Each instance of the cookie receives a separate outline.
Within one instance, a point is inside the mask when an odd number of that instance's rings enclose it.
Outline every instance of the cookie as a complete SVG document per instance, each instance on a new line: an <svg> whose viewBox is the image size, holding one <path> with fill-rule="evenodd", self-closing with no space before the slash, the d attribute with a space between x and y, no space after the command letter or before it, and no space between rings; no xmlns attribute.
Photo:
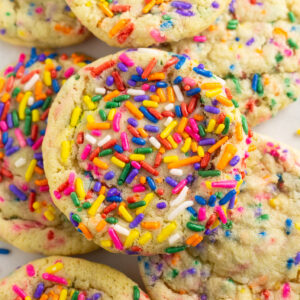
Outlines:
<svg viewBox="0 0 300 300"><path fill-rule="evenodd" d="M299 299L300 291L299 271L300 255L299 209L300 197L300 153L267 137L256 134L252 142L250 155L247 161L247 174L241 189L235 209L231 213L229 221L224 225L222 230L218 230L198 247L170 255L165 255L150 257L142 257L140 263L141 272L146 286L153 299L213 299L272 300L287 299L291 300Z"/></svg>
<svg viewBox="0 0 300 300"><path fill-rule="evenodd" d="M215 209L221 215L225 209L233 207L236 191L242 180L241 175L245 164L246 136L248 132L247 121L232 104L230 92L224 85L223 80L213 75L210 71L199 68L184 57L153 49L134 49L105 57L84 68L64 85L50 111L48 127L43 145L45 169L53 199L58 208L76 224L88 239L111 251L132 254L142 253L149 254L169 252L175 248L200 243L203 235L216 219ZM200 221L189 222L201 203L210 197L214 193ZM193 190L199 192L194 200L190 196Z"/></svg>
<svg viewBox="0 0 300 300"><path fill-rule="evenodd" d="M217 75L225 79L233 94L233 98L238 104L242 113L246 115L250 125L254 126L272 117L288 105L300 98L300 19L300 0L288 1L277 1L265 0L260 2L244 0L231 1L228 12L224 14L206 31L197 35L190 39L175 43L170 47L172 51L180 53L198 61Z"/></svg>
<svg viewBox="0 0 300 300"><path fill-rule="evenodd" d="M86 39L89 34L88 30L83 27L73 14L70 9L66 4L64 0L1 0L0 7L0 39L13 44L25 46L36 46L40 48L53 48L71 45L79 43Z"/></svg>
<svg viewBox="0 0 300 300"><path fill-rule="evenodd" d="M149 1L141 0L138 1L134 0L127 1L123 0L116 1L78 0L67 0L68 4L74 13L91 32L97 37L112 46L121 47L145 47L156 44L156 45L167 42L178 41L184 38L192 36L205 29L214 22L214 21L225 9L230 0L212 0L164 1L159 1L153 0Z"/></svg>
<svg viewBox="0 0 300 300"><path fill-rule="evenodd" d="M0 294L2 299L10 300L21 299L64 299L93 300L100 299L106 300L110 299L117 300L145 300L149 298L134 282L123 274L116 270L104 265L90 262L85 260L76 258L58 257L54 256L40 259L30 263L13 272L9 277L5 278L0 281Z"/></svg>
<svg viewBox="0 0 300 300"><path fill-rule="evenodd" d="M90 60L84 55L73 54L69 57L48 52L37 54L35 48L30 55L21 54L18 63L1 72L0 79L0 130L1 134L0 151L0 238L25 251L36 252L47 254L63 254L68 255L87 252L96 249L95 245L87 241L73 227L64 215L57 210L52 202L47 181L44 172L42 145L46 127L48 115L51 104L64 81Z"/></svg>

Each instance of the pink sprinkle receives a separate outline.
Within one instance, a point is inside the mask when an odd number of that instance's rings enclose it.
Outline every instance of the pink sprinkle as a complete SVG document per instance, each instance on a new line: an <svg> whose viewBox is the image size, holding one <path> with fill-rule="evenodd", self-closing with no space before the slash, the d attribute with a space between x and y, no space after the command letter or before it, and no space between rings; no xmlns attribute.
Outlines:
<svg viewBox="0 0 300 300"><path fill-rule="evenodd" d="M3 131L7 131L8 129L7 123L4 121L0 121L0 129Z"/></svg>
<svg viewBox="0 0 300 300"><path fill-rule="evenodd" d="M185 186L187 185L187 181L188 180L184 179L178 183L176 187L174 187L174 189L172 191L173 194L178 194L184 187Z"/></svg>
<svg viewBox="0 0 300 300"><path fill-rule="evenodd" d="M184 130L184 131L190 135L195 141L199 142L201 139L200 135L194 132L190 126L186 126Z"/></svg>
<svg viewBox="0 0 300 300"><path fill-rule="evenodd" d="M134 66L135 62L134 64L134 61L129 58L125 53L124 51L119 57L119 60L125 64L126 66L130 67Z"/></svg>
<svg viewBox="0 0 300 300"><path fill-rule="evenodd" d="M93 147L89 144L87 144L81 154L81 159L84 160L87 158L90 153L90 152L92 148Z"/></svg>
<svg viewBox="0 0 300 300"><path fill-rule="evenodd" d="M198 220L200 221L204 221L206 218L206 211L205 207L200 207L198 213Z"/></svg>
<svg viewBox="0 0 300 300"><path fill-rule="evenodd" d="M85 295L82 293L80 293L77 299L80 300L85 300Z"/></svg>
<svg viewBox="0 0 300 300"><path fill-rule="evenodd" d="M22 132L19 128L16 128L15 131L16 132L14 132L20 146L21 148L22 146L22 148L26 146L27 144Z"/></svg>
<svg viewBox="0 0 300 300"><path fill-rule="evenodd" d="M66 70L64 74L65 78L69 78L70 77L74 74L75 70L73 67L70 67L70 68Z"/></svg>
<svg viewBox="0 0 300 300"><path fill-rule="evenodd" d="M115 231L111 226L108 230L108 232L116 248L116 249L121 250L123 250L123 246L120 240Z"/></svg>
<svg viewBox="0 0 300 300"><path fill-rule="evenodd" d="M197 42L201 43L206 42L207 39L206 36L194 36L193 40L196 42Z"/></svg>
<svg viewBox="0 0 300 300"><path fill-rule="evenodd" d="M131 163L132 167L133 167L139 170L141 167L141 165L139 163L135 161L131 161Z"/></svg>
<svg viewBox="0 0 300 300"><path fill-rule="evenodd" d="M68 187L64 190L64 195L68 196L69 195L73 192L75 191L75 187L76 186L72 185Z"/></svg>
<svg viewBox="0 0 300 300"><path fill-rule="evenodd" d="M144 84L143 83L142 88L144 91L148 91L150 89L150 85L148 84Z"/></svg>
<svg viewBox="0 0 300 300"><path fill-rule="evenodd" d="M21 186L21 189L24 191L28 191L29 187L29 185L25 183L24 182Z"/></svg>
<svg viewBox="0 0 300 300"><path fill-rule="evenodd" d="M284 53L285 55L285 56L289 57L293 55L293 51L289 49L285 49Z"/></svg>
<svg viewBox="0 0 300 300"><path fill-rule="evenodd" d="M198 133L199 131L197 124L195 120L196 119L190 118L189 121L190 124L192 129L195 133Z"/></svg>
<svg viewBox="0 0 300 300"><path fill-rule="evenodd" d="M251 142L251 138L246 138L246 144L250 144Z"/></svg>
<svg viewBox="0 0 300 300"><path fill-rule="evenodd" d="M0 197L0 203L3 203L4 202L4 198L2 197Z"/></svg>
<svg viewBox="0 0 300 300"><path fill-rule="evenodd" d="M237 210L241 213L244 211L244 207L238 207Z"/></svg>
<svg viewBox="0 0 300 300"><path fill-rule="evenodd" d="M42 136L32 145L32 149L35 150L36 150L42 145L44 136Z"/></svg>
<svg viewBox="0 0 300 300"><path fill-rule="evenodd" d="M185 77L183 80L183 82L187 85L191 86L192 87L196 85L196 84L195 80L189 77Z"/></svg>
<svg viewBox="0 0 300 300"><path fill-rule="evenodd" d="M35 274L35 270L33 265L31 264L30 264L26 266L26 271L28 275L28 276L33 277Z"/></svg>
<svg viewBox="0 0 300 300"><path fill-rule="evenodd" d="M288 298L290 296L291 290L289 283L285 283L283 286L282 293L283 298Z"/></svg>
<svg viewBox="0 0 300 300"><path fill-rule="evenodd" d="M166 37L158 30L156 29L154 29L150 31L150 34L154 40L158 43L162 43L166 41Z"/></svg>
<svg viewBox="0 0 300 300"><path fill-rule="evenodd" d="M53 192L53 193L56 198L57 199L61 199L62 196L60 192L56 191Z"/></svg>
<svg viewBox="0 0 300 300"><path fill-rule="evenodd" d="M220 207L222 206L217 206L216 209L217 214L218 214L220 219L223 224L226 224L227 223L227 219L225 214L222 208Z"/></svg>
<svg viewBox="0 0 300 300"><path fill-rule="evenodd" d="M103 134L102 133L100 130L94 129L96 130L92 130L91 133L94 137L95 136L99 137Z"/></svg>
<svg viewBox="0 0 300 300"><path fill-rule="evenodd" d="M129 151L130 149L129 143L128 136L126 132L122 132L121 135L122 149L123 147L124 151Z"/></svg>
<svg viewBox="0 0 300 300"><path fill-rule="evenodd" d="M39 190L41 191L39 192L48 192L49 190L49 186L47 185L42 185L44 186L40 186Z"/></svg>
<svg viewBox="0 0 300 300"><path fill-rule="evenodd" d="M75 180L75 173L74 172L70 172L68 180L68 182L71 186L74 182Z"/></svg>
<svg viewBox="0 0 300 300"><path fill-rule="evenodd" d="M174 133L173 136L174 141L178 144L180 144L182 142L182 138L180 134L178 133Z"/></svg>
<svg viewBox="0 0 300 300"><path fill-rule="evenodd" d="M36 13L38 14L42 14L43 12L43 8L41 7L37 7L35 10Z"/></svg>
<svg viewBox="0 0 300 300"><path fill-rule="evenodd" d="M235 188L237 184L238 183L234 180L230 180L226 181L225 180L223 181L219 181L213 182L211 183L212 187L217 188Z"/></svg>
<svg viewBox="0 0 300 300"><path fill-rule="evenodd" d="M132 192L144 192L146 189L144 185L140 184L136 185L135 185L132 190L134 191Z"/></svg>
<svg viewBox="0 0 300 300"><path fill-rule="evenodd" d="M24 62L26 57L25 53L21 53L19 57L19 62L23 63Z"/></svg>
<svg viewBox="0 0 300 300"><path fill-rule="evenodd" d="M59 277L55 275L47 273L43 273L42 276L43 279L49 281L64 285L67 285L68 284L66 279L62 277Z"/></svg>
<svg viewBox="0 0 300 300"><path fill-rule="evenodd" d="M14 71L14 67L13 66L9 66L9 68L8 66L4 73L4 75L6 75Z"/></svg>
<svg viewBox="0 0 300 300"><path fill-rule="evenodd" d="M25 293L21 288L16 285L13 285L12 288L13 291L19 296L23 299L27 298L26 297L26 294Z"/></svg>
<svg viewBox="0 0 300 300"><path fill-rule="evenodd" d="M122 115L120 112L119 112L115 114L113 121L113 129L115 132L119 132L120 130L120 123Z"/></svg>

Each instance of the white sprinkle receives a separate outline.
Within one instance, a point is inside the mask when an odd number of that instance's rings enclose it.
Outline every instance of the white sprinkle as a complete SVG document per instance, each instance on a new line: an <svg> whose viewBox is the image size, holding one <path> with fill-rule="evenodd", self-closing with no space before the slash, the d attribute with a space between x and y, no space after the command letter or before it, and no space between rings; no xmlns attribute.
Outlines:
<svg viewBox="0 0 300 300"><path fill-rule="evenodd" d="M191 201L188 201L184 202L172 211L168 216L168 220L173 220L182 212L188 207L192 206L194 203L194 202L190 200Z"/></svg>
<svg viewBox="0 0 300 300"><path fill-rule="evenodd" d="M150 137L149 140L152 145L156 148L159 149L161 146L160 142L154 137Z"/></svg>
<svg viewBox="0 0 300 300"><path fill-rule="evenodd" d="M20 167L21 167L26 164L26 159L22 157L21 157L16 161L15 162L15 167L19 168Z"/></svg>
<svg viewBox="0 0 300 300"><path fill-rule="evenodd" d="M173 110L174 106L174 104L172 103L167 104L164 108L164 109L168 111Z"/></svg>
<svg viewBox="0 0 300 300"><path fill-rule="evenodd" d="M95 93L98 94L104 95L106 93L106 89L101 87L97 87L96 89L95 87Z"/></svg>
<svg viewBox="0 0 300 300"><path fill-rule="evenodd" d="M168 117L166 121L164 122L164 126L168 126L173 120L173 118L172 117Z"/></svg>
<svg viewBox="0 0 300 300"><path fill-rule="evenodd" d="M184 186L182 190L181 190L179 194L174 200L170 202L170 206L172 207L177 205L184 201L187 195L187 193L189 189L187 186Z"/></svg>
<svg viewBox="0 0 300 300"><path fill-rule="evenodd" d="M171 169L170 172L171 175L178 176L182 176L183 174L183 170L181 169Z"/></svg>
<svg viewBox="0 0 300 300"><path fill-rule="evenodd" d="M224 86L226 85L226 81L219 77L215 75L214 74L215 79Z"/></svg>
<svg viewBox="0 0 300 300"><path fill-rule="evenodd" d="M145 95L145 91L144 90L136 89L131 89L131 88L127 90L127 94L129 95L136 96L141 95Z"/></svg>
<svg viewBox="0 0 300 300"><path fill-rule="evenodd" d="M89 134L87 134L89 133L85 134L85 139L90 143L94 145L97 141L96 138L95 138Z"/></svg>
<svg viewBox="0 0 300 300"><path fill-rule="evenodd" d="M176 234L171 235L168 240L170 245L172 245L181 238L181 235L178 233L174 233Z"/></svg>
<svg viewBox="0 0 300 300"><path fill-rule="evenodd" d="M114 229L114 230L123 235L128 236L130 232L124 227L117 224L116 224L112 226Z"/></svg>
<svg viewBox="0 0 300 300"><path fill-rule="evenodd" d="M139 52L146 52L157 56L158 55L160 54L161 50L150 48L139 48L139 50L138 48Z"/></svg>
<svg viewBox="0 0 300 300"><path fill-rule="evenodd" d="M103 139L98 142L98 146L101 147L102 146L109 141L110 141L112 137L110 136L112 135L106 135Z"/></svg>
<svg viewBox="0 0 300 300"><path fill-rule="evenodd" d="M32 89L32 88L35 84L40 78L40 77L37 73L35 74L34 74L30 80L24 85L24 91L28 91L28 90Z"/></svg>
<svg viewBox="0 0 300 300"><path fill-rule="evenodd" d="M30 96L27 103L29 105L27 106L32 106L34 103L34 97Z"/></svg>
<svg viewBox="0 0 300 300"><path fill-rule="evenodd" d="M173 88L175 94L177 99L179 102L183 102L184 101L184 97L179 86L178 85L174 85Z"/></svg>

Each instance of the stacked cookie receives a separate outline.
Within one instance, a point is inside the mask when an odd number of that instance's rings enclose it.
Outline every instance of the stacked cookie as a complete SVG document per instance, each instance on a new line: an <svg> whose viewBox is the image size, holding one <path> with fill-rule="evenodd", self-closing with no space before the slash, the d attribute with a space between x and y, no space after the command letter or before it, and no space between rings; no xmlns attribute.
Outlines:
<svg viewBox="0 0 300 300"><path fill-rule="evenodd" d="M300 49L300 1L268 0L259 2L246 0L220 1L125 1L67 0L27 1L1 1L0 8L0 38L8 42L41 48L66 46L83 41L89 34L80 22L97 37L113 47L153 47L128 49L96 60L82 54L69 55L33 49L29 55L22 53L15 65L7 67L0 76L0 146L1 150L0 189L0 238L25 251L42 253L46 255L72 255L86 253L100 247L115 253L138 255L142 278L152 299L300 299L298 268L300 261L299 240L299 154L293 149L252 131L250 127L266 121L300 96ZM120 273L102 265L64 257L49 257L26 265L1 282L0 299L148 299L137 285Z"/></svg>

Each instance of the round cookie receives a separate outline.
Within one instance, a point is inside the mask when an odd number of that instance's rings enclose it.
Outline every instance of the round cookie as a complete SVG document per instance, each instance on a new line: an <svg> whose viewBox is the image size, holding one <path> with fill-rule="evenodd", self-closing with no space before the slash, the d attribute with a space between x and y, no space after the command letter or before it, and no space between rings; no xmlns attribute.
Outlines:
<svg viewBox="0 0 300 300"><path fill-rule="evenodd" d="M183 248L199 244L204 234L209 234L211 225L218 226L217 215L221 215L224 223L226 219L226 211L233 207L236 192L242 181L246 146L247 122L230 100L230 92L224 85L224 81L205 69L201 69L181 56L154 49L135 49L105 57L82 69L64 85L51 108L43 149L45 155L45 169L54 202L61 211L78 225L88 239L111 251L132 254L140 253L149 254L171 252L178 247ZM200 204L210 199L199 220L194 217Z"/></svg>
<svg viewBox="0 0 300 300"><path fill-rule="evenodd" d="M87 252L96 249L95 245L85 239L75 230L70 222L55 207L52 202L47 181L44 172L42 146L50 106L65 79L69 77L90 60L84 55L73 54L69 57L50 52L38 54L33 48L31 55L21 54L17 64L9 67L0 74L0 130L1 134L0 153L0 238L25 251L49 254L63 254L68 255Z"/></svg>
<svg viewBox="0 0 300 300"><path fill-rule="evenodd" d="M25 46L36 46L40 48L53 48L71 45L79 43L86 39L89 34L88 30L83 27L73 14L70 9L63 0L1 0L0 7L0 39L13 44Z"/></svg>
<svg viewBox="0 0 300 300"><path fill-rule="evenodd" d="M224 228L217 231L196 248L191 249L170 255L165 255L149 257L140 257L140 269L146 286L153 299L215 299L250 300L265 299L274 300L285 299L294 300L299 299L300 291L299 266L300 260L300 236L299 227L300 215L299 211L300 199L300 153L267 137L255 134L251 147L250 155L247 161L247 173L239 195L236 207L232 212L230 220Z"/></svg>
<svg viewBox="0 0 300 300"><path fill-rule="evenodd" d="M8 277L0 280L0 293L2 298L8 300L22 299L26 300L35 299L53 299L104 300L145 300L149 298L134 282L123 274L116 270L104 265L76 258L58 257L47 257L31 262L17 270Z"/></svg>
<svg viewBox="0 0 300 300"><path fill-rule="evenodd" d="M134 0L104 1L100 2L96 0L67 0L67 2L75 14L90 31L97 37L112 46L123 47L144 47L167 42L178 41L184 38L189 37L207 28L227 6L230 0L196 0L174 1L140 0L138 1Z"/></svg>
<svg viewBox="0 0 300 300"><path fill-rule="evenodd" d="M227 13L223 14L209 29L191 39L172 44L171 50L185 55L199 62L219 76L225 79L233 94L234 99L252 127L272 117L289 104L300 98L300 19L300 0L289 1L285 0L277 1L265 0L258 3L246 0L237 0L231 2Z"/></svg>

